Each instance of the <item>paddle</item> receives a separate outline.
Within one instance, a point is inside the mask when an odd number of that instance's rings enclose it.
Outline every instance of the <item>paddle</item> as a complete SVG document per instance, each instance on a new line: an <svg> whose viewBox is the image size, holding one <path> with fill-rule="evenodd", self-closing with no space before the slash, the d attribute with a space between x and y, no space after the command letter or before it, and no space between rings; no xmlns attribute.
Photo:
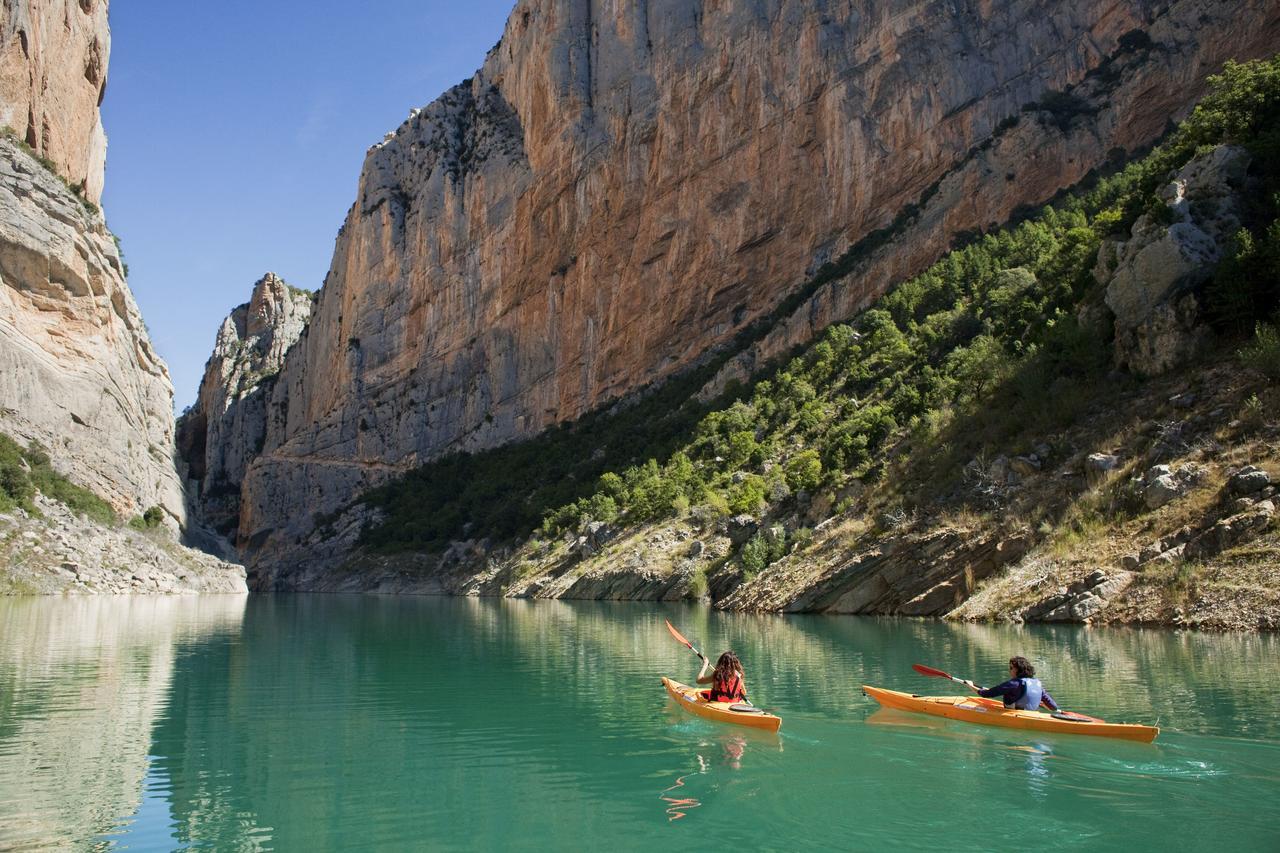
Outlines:
<svg viewBox="0 0 1280 853"><path fill-rule="evenodd" d="M692 643L676 630L668 620L664 620L667 628L674 638L681 643L686 646L698 656L702 660L706 660L702 653L694 647Z"/></svg>
<svg viewBox="0 0 1280 853"><path fill-rule="evenodd" d="M946 678L954 682L962 684L971 689L981 690L982 688L976 686L965 680L953 676L941 670L919 664L915 664L911 667L918 673L925 676Z"/></svg>
<svg viewBox="0 0 1280 853"><path fill-rule="evenodd" d="M966 680L955 677L941 670L919 664L915 664L911 667L919 674L932 677L941 677L966 686L977 691L984 689L972 684ZM1068 721L1085 722L1098 722L1097 718L1062 710L1051 713L1054 717Z"/></svg>

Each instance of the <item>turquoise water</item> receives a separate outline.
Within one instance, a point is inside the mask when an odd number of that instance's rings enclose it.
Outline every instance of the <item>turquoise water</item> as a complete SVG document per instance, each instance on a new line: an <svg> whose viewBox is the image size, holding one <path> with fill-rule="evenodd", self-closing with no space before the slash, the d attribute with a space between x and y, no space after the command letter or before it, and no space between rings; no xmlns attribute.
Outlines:
<svg viewBox="0 0 1280 853"><path fill-rule="evenodd" d="M1186 850L1225 846L1234 851L1280 850L1280 644L1274 636L1221 636L1157 631L973 626L855 618L748 616L674 606L413 598L284 596L268 597L25 599L0 600L0 848L353 850L358 849L647 849L718 843L752 849L901 849ZM1010 653L1033 658L1062 705L1116 721L1159 722L1164 731L1154 745L1005 731L877 710L858 690L862 682L917 692L948 692L948 682L916 676L909 666L918 661L986 682L1002 677ZM785 717L779 736L694 719L665 698L658 676L692 679L698 661L665 632L664 617L711 651L732 646L743 657L753 698Z"/></svg>

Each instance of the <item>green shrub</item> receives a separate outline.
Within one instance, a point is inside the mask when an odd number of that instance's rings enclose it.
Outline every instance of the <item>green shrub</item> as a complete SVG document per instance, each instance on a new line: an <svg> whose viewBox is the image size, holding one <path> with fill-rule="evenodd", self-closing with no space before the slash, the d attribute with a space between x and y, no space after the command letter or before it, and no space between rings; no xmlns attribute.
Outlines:
<svg viewBox="0 0 1280 853"><path fill-rule="evenodd" d="M8 435L0 434L0 507L8 508L19 507L31 513L37 512L32 499L37 491L50 499L61 502L69 508L102 524L111 525L118 523L118 519L110 504L89 490L76 485L54 469L47 453L39 444L34 442L24 449Z"/></svg>
<svg viewBox="0 0 1280 853"><path fill-rule="evenodd" d="M817 488L822 482L822 465L818 452L811 450L806 450L794 456L788 460L785 466L786 483L792 491L811 491Z"/></svg>
<svg viewBox="0 0 1280 853"><path fill-rule="evenodd" d="M762 535L758 533L742 546L740 553L740 559L744 575L747 579L751 579L768 565L768 544Z"/></svg>
<svg viewBox="0 0 1280 853"><path fill-rule="evenodd" d="M731 512L735 514L753 514L765 503L766 484L763 478L753 474L748 474L738 483L732 485L727 496L727 503Z"/></svg>
<svg viewBox="0 0 1280 853"><path fill-rule="evenodd" d="M141 516L136 516L129 521L129 527L138 530L143 531L155 529L161 525L165 516L163 508L157 505L149 507Z"/></svg>
<svg viewBox="0 0 1280 853"><path fill-rule="evenodd" d="M691 572L689 580L688 593L689 597L696 599L701 599L707 595L709 586L705 566L698 566Z"/></svg>
<svg viewBox="0 0 1280 853"><path fill-rule="evenodd" d="M1245 367L1256 371L1273 380L1280 380L1280 330L1276 326L1260 322L1256 327L1253 341L1238 352L1238 356Z"/></svg>

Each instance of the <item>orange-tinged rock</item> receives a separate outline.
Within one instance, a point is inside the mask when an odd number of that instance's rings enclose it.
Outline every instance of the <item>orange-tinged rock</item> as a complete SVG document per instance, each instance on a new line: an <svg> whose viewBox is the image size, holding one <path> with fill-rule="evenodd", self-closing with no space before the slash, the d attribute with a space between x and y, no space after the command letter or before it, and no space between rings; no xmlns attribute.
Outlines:
<svg viewBox="0 0 1280 853"><path fill-rule="evenodd" d="M512 13L501 41L474 77L447 92L371 149L307 335L289 354L272 403L286 414L247 473L241 502L240 541L261 563L279 559L316 514L342 505L371 484L452 450L475 450L526 437L682 369L770 312L819 267L915 202L922 206L891 243L870 254L852 273L819 289L731 368L743 371L808 339L938 258L960 232L1001 224L1019 205L1040 203L1106 161L1113 149L1148 145L1203 92L1203 79L1226 59L1262 55L1280 43L1280 9L1265 0L1180 0L1157 9L1137 0L960 4L811 2L618 4L581 0L524 0ZM1022 113L1022 105L1071 88L1088 107L1074 116ZM1137 29L1150 36L1152 50L1129 37Z"/></svg>
<svg viewBox="0 0 1280 853"><path fill-rule="evenodd" d="M58 173L91 202L98 203L102 194L107 141L98 110L105 93L110 46L107 0L8 0L0 5L0 125L9 127L38 154L52 161Z"/></svg>

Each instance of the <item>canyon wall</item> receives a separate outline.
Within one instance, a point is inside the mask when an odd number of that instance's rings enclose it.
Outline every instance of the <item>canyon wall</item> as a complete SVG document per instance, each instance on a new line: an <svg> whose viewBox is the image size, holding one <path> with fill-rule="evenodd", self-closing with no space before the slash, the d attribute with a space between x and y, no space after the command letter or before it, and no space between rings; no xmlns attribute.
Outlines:
<svg viewBox="0 0 1280 853"><path fill-rule="evenodd" d="M207 363L196 403L179 421L177 438L180 458L196 493L202 521L224 535L234 530L238 522L240 489L249 461L262 449L269 419L278 413L268 407L278 373L287 353L304 332L311 312L312 293L291 287L273 273L268 273L254 285L250 301L236 307L223 322L217 335L213 354Z"/></svg>
<svg viewBox="0 0 1280 853"><path fill-rule="evenodd" d="M0 431L24 442L35 440L45 445L56 466L76 482L97 492L126 517L159 504L176 524L185 521L184 495L173 462L174 433L171 384L166 365L153 350L142 318L126 282L119 253L100 213L91 213L63 183L10 140L0 138Z"/></svg>
<svg viewBox="0 0 1280 853"><path fill-rule="evenodd" d="M678 372L770 314L774 329L727 368L742 373L844 317L939 256L956 236L1004 221L1021 206L1041 202L1124 150L1148 145L1204 91L1204 78L1228 59L1263 55L1280 43L1280 8L1268 0L1032 0L1024 3L759 0L751 3L524 0L476 75L417 112L370 151L307 335L290 351L275 387L262 453L248 466L241 497L238 543L258 566L281 566L315 521L373 484L452 450L475 450L523 438ZM855 266L814 289L801 284L876 230L892 226L896 237L866 248ZM776 316L780 303L799 294L799 307Z"/></svg>
<svg viewBox="0 0 1280 853"><path fill-rule="evenodd" d="M19 138L0 137L0 430L23 442L40 441L59 470L105 498L126 518L158 504L175 527L185 522L185 497L174 467L173 391L166 366L153 349L144 323L127 283L118 247L94 201L101 189L105 145L98 108L106 73L109 39L106 0L3 0L0 9L0 119L17 129Z"/></svg>
<svg viewBox="0 0 1280 853"><path fill-rule="evenodd" d="M8 127L36 153L53 163L57 173L93 204L99 203L103 187L107 142L98 109L105 93L110 46L107 0L0 0L0 127Z"/></svg>

